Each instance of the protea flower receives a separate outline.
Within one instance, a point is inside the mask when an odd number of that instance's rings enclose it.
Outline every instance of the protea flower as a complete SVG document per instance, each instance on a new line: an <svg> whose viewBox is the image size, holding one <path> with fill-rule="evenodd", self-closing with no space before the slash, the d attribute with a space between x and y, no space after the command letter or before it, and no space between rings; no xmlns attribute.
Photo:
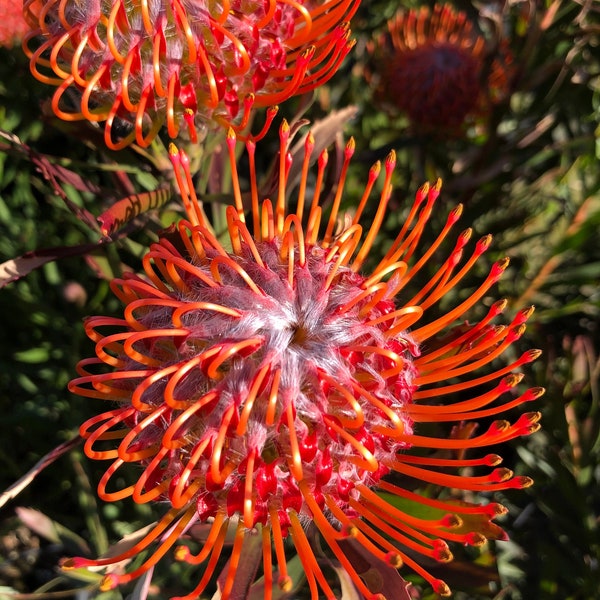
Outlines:
<svg viewBox="0 0 600 600"><path fill-rule="evenodd" d="M28 27L23 15L21 3L10 0L0 0L0 12L2 15L2 19L0 19L0 47L10 48L20 43L22 36L28 31Z"/></svg>
<svg viewBox="0 0 600 600"><path fill-rule="evenodd" d="M91 317L84 326L96 346L96 356L82 361L69 390L86 397L108 401L112 406L80 427L88 458L111 461L98 486L99 497L109 502L131 497L136 503L166 503L171 507L150 533L122 554L96 560L70 558L66 567L110 566L157 545L145 562L128 574L108 572L102 587L111 589L148 571L197 521L211 526L198 555L185 545L175 550L176 558L201 566L202 580L186 599L197 598L213 576L228 527L234 539L221 597L229 597L247 531L261 531L265 597L270 599L274 584L291 589L283 540L290 538L303 564L313 598L335 596L313 552L312 537L316 532L365 597L376 597L348 557L345 543L359 544L369 556L397 568L403 563L426 579L437 593L449 595L449 587L421 567L417 555L443 562L453 559L448 542L478 546L488 538L504 539L505 533L492 520L506 510L495 502L470 503L445 496L422 495L399 482L408 479L476 494L530 486L531 480L498 466L502 458L479 450L537 431L540 414L528 411L513 422L495 417L541 395L541 387L517 393L522 375L515 371L540 355L535 349L502 366L496 361L523 332L532 308L523 309L506 325L492 324L508 305L503 299L491 305L480 321L453 326L490 291L507 267L508 258L496 262L478 288L440 313L439 304L457 287L491 243L487 235L463 258L472 230L462 231L433 276L419 289L410 289L415 276L436 256L461 214L461 206L451 211L444 227L429 248L418 245L441 189L439 183L421 187L403 226L386 253L368 274L360 273L375 244L391 196L395 154L371 168L363 196L353 215L340 220L345 177L355 144L348 142L342 173L326 218L321 196L327 153L319 155L316 179L307 182L314 139L307 135L300 187L288 211L289 129L285 121L280 130L280 183L273 199L259 197L254 166L254 142L248 141L252 206L246 214L234 157L235 134L228 135L235 201L227 208L228 244L219 243L195 194L185 154L173 150L172 157L188 218L152 247L143 260L144 276L129 274L112 282L112 289L125 306L123 318ZM137 482L121 490L114 486L121 470L132 462L142 468ZM366 206L382 170L384 183L374 212ZM431 424L464 424L437 437L427 433ZM489 419L486 429L471 437L476 422ZM365 230L360 224L366 210L374 215Z"/></svg>
<svg viewBox="0 0 600 600"><path fill-rule="evenodd" d="M193 141L212 124L219 122L243 129L253 108L275 105L294 95L310 91L330 78L351 47L347 22L356 10L358 0L301 0L294 2L279 0L227 0L223 2L207 2L195 0L165 0L133 2L122 0L24 0L24 12L32 29L23 45L30 59L32 73L39 80L57 87L52 100L53 112L62 119L105 122L105 142L111 149L119 149L134 141L142 147L147 147L165 123L169 136L175 138L183 127ZM114 130L117 119L130 123L120 137Z"/></svg>
<svg viewBox="0 0 600 600"><path fill-rule="evenodd" d="M485 113L493 103L505 97L508 92L510 54L505 47L489 49L483 36L476 32L473 23L463 11L457 11L447 4L436 4L432 10L425 6L416 9L402 10L388 22L388 32L382 35L370 46L374 61L373 85L377 88L377 99L388 107L405 113L416 128L422 131L451 133L458 130L468 116Z"/></svg>

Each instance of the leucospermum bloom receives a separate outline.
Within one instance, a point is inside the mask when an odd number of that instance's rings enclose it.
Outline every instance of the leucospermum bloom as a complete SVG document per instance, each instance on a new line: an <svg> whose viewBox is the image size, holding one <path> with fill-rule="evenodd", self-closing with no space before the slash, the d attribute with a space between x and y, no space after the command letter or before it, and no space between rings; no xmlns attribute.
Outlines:
<svg viewBox="0 0 600 600"><path fill-rule="evenodd" d="M69 389L76 394L117 404L84 423L80 430L88 458L111 461L98 486L99 497L109 502L131 497L136 503L165 502L171 507L151 532L121 555L98 559L70 558L66 567L110 566L157 545L144 563L129 573L108 572L102 587L111 588L131 580L151 568L195 522L210 524L210 530L198 555L185 545L174 551L177 558L202 567L199 586L183 599L197 598L214 574L228 528L234 531L231 555L221 592L227 599L234 583L245 535L256 528L262 537L265 598L271 598L274 583L290 590L284 540L291 539L305 570L312 598L335 596L311 548L315 531L366 598L379 597L360 577L346 553L347 540L394 568L404 564L424 577L438 594L449 595L449 587L420 566L418 555L443 562L453 559L448 541L477 546L506 535L492 520L506 511L499 503L470 503L451 498L424 496L399 484L398 476L474 494L526 487L532 481L500 466L497 454L478 455L480 450L537 431L540 414L528 411L512 422L495 417L541 395L541 387L518 393L519 368L539 356L535 349L500 367L496 361L523 332L532 309L521 310L507 325L492 324L507 305L496 301L478 322L451 327L486 295L508 266L507 258L495 263L477 289L438 316L427 316L460 283L491 243L487 235L464 258L472 230L460 232L445 260L422 288L409 291L414 278L436 255L462 213L460 207L451 211L441 232L428 248L418 244L439 195L440 184L422 186L400 232L370 274L360 274L383 223L391 193L395 154L371 168L361 202L340 231L337 225L353 143L347 143L342 173L326 219L320 197L328 153L319 155L316 178L307 184L313 139L307 135L301 181L293 206L288 211L289 128L281 126L280 185L273 199L259 198L254 167L254 142L248 142L252 206L246 214L236 168L233 131L228 137L235 202L227 208L228 245L218 242L194 193L185 155L174 151L172 156L188 219L180 222L175 233L153 245L143 261L144 276L129 274L112 282L112 289L126 307L122 318L92 317L85 322L86 332L96 344L96 356L82 361ZM490 424L476 435L427 435L423 424L472 423L483 419ZM122 489L114 487L120 471L130 463L142 468L136 483ZM378 178L384 180L371 223L364 230L360 223Z"/></svg>
<svg viewBox="0 0 600 600"><path fill-rule="evenodd" d="M65 120L86 120L105 123L105 141L108 147L118 150L134 141L142 147L148 146L165 123L169 136L175 139L182 128L195 140L197 135L216 121L239 128L244 128L252 108L275 105L294 95L310 91L330 78L350 49L348 22L357 8L358 0L226 0L219 2L192 0L143 0L136 2L121 0L24 0L24 13L32 28L23 46L30 57L31 71L37 79L57 87L51 103L55 114ZM117 118L129 123L128 133L114 132Z"/></svg>
<svg viewBox="0 0 600 600"><path fill-rule="evenodd" d="M464 12L456 10L447 4L436 4L432 10L425 6L415 9L401 10L388 22L388 32L380 36L371 46L375 66L373 83L377 88L377 97L385 106L405 112L412 123L421 130L431 131L440 129L446 132L456 131L471 114L485 112L508 93L510 54L505 48L493 50L494 54L490 57L485 38L476 31L473 23Z"/></svg>
<svg viewBox="0 0 600 600"><path fill-rule="evenodd" d="M0 0L0 12L2 15L0 22L0 47L10 48L19 44L22 37L27 31L28 27L23 15L21 3L10 0Z"/></svg>

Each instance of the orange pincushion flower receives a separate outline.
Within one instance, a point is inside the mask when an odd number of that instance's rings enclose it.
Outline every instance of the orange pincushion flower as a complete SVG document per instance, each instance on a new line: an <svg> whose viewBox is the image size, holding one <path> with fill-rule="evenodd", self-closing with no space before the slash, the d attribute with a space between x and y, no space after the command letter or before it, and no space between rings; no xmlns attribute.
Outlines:
<svg viewBox="0 0 600 600"><path fill-rule="evenodd" d="M108 502L130 497L137 503L165 501L171 508L149 534L121 555L98 559L70 558L65 567L110 566L158 545L142 565L126 574L108 571L102 588L109 589L146 573L195 522L209 523L210 531L198 555L185 546L178 548L176 558L203 567L198 587L178 600L197 598L213 576L229 526L235 533L230 560L221 584L222 599L229 598L246 534L255 528L261 530L265 599L271 599L274 582L290 590L283 540L290 537L303 564L313 599L335 596L312 550L310 532L317 532L366 599L376 597L346 554L346 543L360 544L366 553L398 569L403 563L423 576L438 594L449 595L449 587L419 565L418 555L443 562L453 559L447 542L476 545L506 536L492 520L506 511L501 505L428 498L394 483L393 474L473 494L528 486L532 481L497 466L502 460L496 454L478 455L479 450L538 430L539 413L524 413L514 422L495 420L479 435L426 436L422 423L464 423L498 416L541 395L541 387L515 392L522 375L515 372L540 354L531 350L504 367L494 363L522 334L531 309L520 311L507 326L492 324L507 305L497 301L479 322L451 327L487 294L508 266L507 258L495 263L478 289L438 316L427 316L463 279L491 243L487 235L464 257L472 231L462 231L437 271L423 287L410 291L410 284L441 247L461 215L460 206L450 212L446 224L429 248L418 244L439 195L440 184L422 186L400 232L370 274L360 274L386 215L395 160L393 152L384 163L382 189L371 225L363 230L361 220L382 165L373 165L359 206L343 231L336 230L353 143L347 144L341 178L325 220L320 195L328 153L319 156L316 181L306 185L314 140L307 136L300 188L292 210L286 209L289 130L285 122L280 130L280 184L273 201L259 198L254 169L254 142L248 142L252 207L246 216L236 168L234 133L228 135L235 202L226 210L231 251L217 240L193 191L186 155L173 150L172 159L189 220L180 221L176 232L153 245L143 261L145 276L129 275L111 282L113 291L125 305L123 318L93 317L85 321L86 332L96 344L96 357L81 361L69 390L82 396L119 403L81 426L87 457L112 462L98 485L99 497ZM142 468L137 483L120 490L114 486L120 470L131 462ZM415 517L410 507L427 508ZM385 497L396 496L394 507Z"/></svg>
<svg viewBox="0 0 600 600"><path fill-rule="evenodd" d="M0 46L10 48L19 43L21 39L28 30L28 26L23 16L22 3L12 0L0 0L0 13L2 17L0 20Z"/></svg>
<svg viewBox="0 0 600 600"><path fill-rule="evenodd" d="M485 111L489 104L504 97L508 90L508 77L507 64L511 61L508 51L498 52L490 67L486 65L488 59L485 39L474 30L474 26L464 12L456 11L449 5L436 4L431 12L426 6L398 13L388 24L388 34L381 36L371 47L378 81L376 82L378 98L388 106L406 113L413 124L422 130L432 131L441 130L451 132L460 127L468 116Z"/></svg>
<svg viewBox="0 0 600 600"><path fill-rule="evenodd" d="M220 2L189 0L166 0L131 2L124 0L24 0L24 8L31 30L24 44L35 78L57 87L52 104L54 112L62 119L105 122L105 140L108 147L118 150L134 141L141 146L148 146L165 123L169 136L175 138L183 126L193 140L214 121L244 129L252 108L275 105L294 95L310 91L330 78L351 47L347 22L356 10L358 0L303 0L291 2L283 0L227 0ZM129 123L129 131L120 140L113 130L117 118Z"/></svg>

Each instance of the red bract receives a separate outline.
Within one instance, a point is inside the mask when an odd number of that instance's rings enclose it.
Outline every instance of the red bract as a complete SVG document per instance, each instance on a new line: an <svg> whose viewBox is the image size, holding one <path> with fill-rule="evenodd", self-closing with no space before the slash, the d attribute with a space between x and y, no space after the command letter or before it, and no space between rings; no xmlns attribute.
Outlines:
<svg viewBox="0 0 600 600"><path fill-rule="evenodd" d="M441 130L447 133L455 132L470 115L487 111L492 103L504 98L508 91L508 65L511 61L509 53L503 50L490 57L485 39L475 31L474 25L464 12L456 11L449 5L436 4L431 12L427 7L399 12L388 24L388 33L379 37L371 46L375 67L374 76L379 100L387 106L404 112L420 131L434 132Z"/></svg>
<svg viewBox="0 0 600 600"><path fill-rule="evenodd" d="M439 305L462 281L491 243L486 235L465 258L472 230L463 231L434 274L423 286L413 286L460 218L461 207L452 210L434 243L422 249L419 241L440 193L440 184L422 186L392 246L368 274L360 273L374 246L390 200L395 155L372 167L359 207L340 232L338 227L346 172L355 146L347 144L341 178L325 219L320 197L327 154L319 156L316 180L306 179L314 141L307 136L301 182L292 210L287 210L288 126L281 126L280 183L273 201L259 197L254 169L254 142L248 142L252 208L245 214L235 160L235 135L228 135L235 201L227 208L228 246L217 240L195 195L185 154L173 150L172 159L188 217L179 223L176 234L153 245L143 261L145 275L113 280L112 289L126 307L122 318L92 317L86 321L86 332L96 344L96 356L80 362L71 392L117 404L80 427L88 457L111 462L98 487L104 501L167 502L171 508L152 531L123 554L95 560L71 559L66 566L109 566L159 544L139 568L127 574L108 573L102 586L109 589L145 573L196 521L210 523L210 532L198 555L181 546L175 556L193 564L203 564L201 582L185 599L200 596L213 575L229 526L236 532L221 597L229 597L246 532L257 527L262 535L265 598L270 598L274 584L291 589L283 542L290 537L304 566L313 598L335 596L317 561L307 531L316 530L365 598L375 597L344 552L347 539L361 544L367 553L393 567L408 565L443 595L450 594L448 586L419 565L418 555L444 562L453 558L447 542L475 545L506 536L491 520L506 511L498 504L476 504L421 495L397 484L398 476L474 494L530 486L531 480L498 466L502 459L495 454L478 455L479 450L538 430L539 413L525 413L513 423L493 418L542 395L539 388L515 392L523 375L514 372L540 354L531 350L504 367L495 362L522 334L531 309L522 310L506 325L492 324L507 305L497 301L477 323L452 326L487 295L508 266L507 258L495 263L479 287L440 313ZM131 462L142 468L137 483L123 489L114 487L120 470ZM463 424L453 434L427 435L422 430L422 423ZM366 206L380 174L384 178L374 212ZM471 438L474 422L492 417L486 430ZM367 209L373 215L366 229L360 224ZM421 507L418 517L410 509Z"/></svg>
<svg viewBox="0 0 600 600"><path fill-rule="evenodd" d="M169 0L130 2L123 0L24 0L24 10L31 29L23 46L31 60L31 70L37 79L57 87L52 103L53 110L61 119L105 122L105 142L111 149L120 149L133 142L144 147L149 145L162 126L166 124L169 136L175 138L183 127L193 140L216 122L243 129L253 108L275 105L294 95L310 91L330 78L351 47L347 22L356 10L358 0L338 0L289 2L281 0L236 0L220 2ZM124 127L115 127L118 120L126 122Z"/></svg>

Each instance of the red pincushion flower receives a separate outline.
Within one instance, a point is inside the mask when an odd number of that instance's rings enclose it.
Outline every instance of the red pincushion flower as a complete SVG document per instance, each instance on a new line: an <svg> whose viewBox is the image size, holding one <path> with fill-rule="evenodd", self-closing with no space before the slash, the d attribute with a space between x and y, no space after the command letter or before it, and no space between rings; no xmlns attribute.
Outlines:
<svg viewBox="0 0 600 600"><path fill-rule="evenodd" d="M175 138L183 125L195 141L197 128L201 133L215 121L244 129L252 108L275 105L294 95L310 91L330 78L351 47L347 22L356 10L358 0L301 0L297 2L278 0L229 0L219 3L190 0L169 0L130 2L123 0L24 0L24 8L31 30L24 44L35 78L57 87L52 103L53 110L61 119L105 122L105 142L111 149L119 149L134 141L141 146L148 146L165 123L170 137ZM113 130L117 117L129 123L129 131L120 140Z"/></svg>
<svg viewBox="0 0 600 600"><path fill-rule="evenodd" d="M464 12L456 11L449 5L436 4L431 12L426 6L399 12L388 24L389 34L380 36L371 46L375 64L377 96L382 102L407 114L411 122L422 131L456 131L468 116L486 111L491 101L497 101L505 96L508 90L507 64L511 61L508 51L502 49L491 62L491 68L486 65L488 59L485 39L474 30L474 25Z"/></svg>
<svg viewBox="0 0 600 600"><path fill-rule="evenodd" d="M175 556L192 564L206 563L198 586L185 599L197 598L213 576L229 525L235 532L232 553L221 590L223 599L230 596L246 533L257 527L262 533L265 599L271 598L274 582L290 589L283 539L290 537L304 566L312 597L335 597L311 547L306 528L315 528L359 590L367 598L375 597L346 554L348 539L360 544L368 554L396 568L406 563L444 596L450 588L420 566L417 555L444 562L453 558L447 542L480 545L489 537L502 540L505 532L491 520L506 511L502 506L426 497L392 482L394 474L453 489L486 492L528 486L532 481L497 466L502 460L495 454L467 457L464 452L492 446L537 430L540 413L525 413L513 423L496 419L479 435L426 436L422 423L460 423L492 418L541 395L540 387L516 393L522 376L514 371L539 356L531 350L506 366L491 366L522 333L531 309L520 311L508 325L492 324L507 302L496 302L479 322L450 328L489 291L507 267L507 258L496 263L478 289L438 316L427 316L462 280L491 242L488 235L476 244L469 257L462 259L472 231L463 231L433 277L421 288L409 292L411 282L444 243L462 210L452 210L445 226L430 247L419 249L419 242L441 187L424 185L391 247L369 274L360 274L385 217L395 159L392 153L385 162L383 186L372 222L364 231L360 221L382 166L372 167L362 200L346 228L336 232L346 174L354 143L347 144L343 172L326 220L319 197L328 154L321 154L312 198L308 198L307 172L314 141L308 136L300 186L293 211L286 210L289 131L285 122L281 129L280 185L274 201L259 198L254 169L254 143L247 144L251 169L251 213L245 215L236 167L233 131L228 138L236 202L226 210L231 250L217 240L194 193L184 153L171 154L189 220L180 221L176 233L155 243L143 260L145 276L131 275L112 281L112 289L125 305L123 318L91 317L85 329L96 344L96 357L81 361L71 392L117 404L80 427L89 458L112 461L99 485L99 496L107 502L130 497L137 503L164 501L172 507L150 533L123 554L95 560L71 558L66 567L111 566L158 543L158 548L134 572L107 574L102 587L111 588L147 572L194 522L210 523L210 532L198 555L181 546ZM114 488L120 470L132 462L143 469L136 483L123 489ZM414 516L408 508L425 505L429 516ZM379 491L395 496L406 509L391 505ZM484 469L484 473L462 474L463 468Z"/></svg>
<svg viewBox="0 0 600 600"><path fill-rule="evenodd" d="M19 43L24 34L28 31L28 26L23 16L22 7L21 3L13 0L0 0L0 14L2 14L0 21L0 46L10 48Z"/></svg>

